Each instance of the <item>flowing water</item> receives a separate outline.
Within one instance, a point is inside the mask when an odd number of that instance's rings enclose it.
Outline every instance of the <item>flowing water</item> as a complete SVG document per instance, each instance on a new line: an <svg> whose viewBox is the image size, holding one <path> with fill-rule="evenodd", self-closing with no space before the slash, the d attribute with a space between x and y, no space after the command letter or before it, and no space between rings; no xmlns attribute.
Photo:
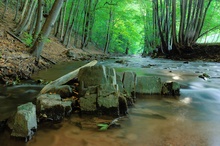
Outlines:
<svg viewBox="0 0 220 146"><path fill-rule="evenodd" d="M179 99L168 98L156 95L152 95L138 96L134 107L129 108L129 115L119 120L121 127L115 127L105 131L99 131L96 124L105 121L110 121L109 117L92 117L86 116L80 117L76 114L60 123L56 124L50 124L40 125L36 134L32 140L26 143L9 137L9 132L0 133L0 146L89 146L134 146L132 145L141 146L220 146L220 88L220 63L202 62L203 61L191 62L176 61L161 59L142 58L137 56L135 57L124 57L116 60L126 60L126 64L121 64L115 63L115 59L104 61L100 61L99 64L114 67L117 72L130 71L136 72L138 76L146 75L151 76L159 76L164 81L172 80L180 83L181 87L181 94ZM14 112L17 106L28 101L32 101L42 87L29 82L25 84L11 87L0 87L1 94L0 97L0 119L4 119L9 115ZM54 68L42 71L32 77L35 79L40 79L53 80L62 75L67 73L86 63L84 62L78 62L70 63L70 62L54 66ZM206 79L198 78L204 73L209 74L212 78Z"/></svg>

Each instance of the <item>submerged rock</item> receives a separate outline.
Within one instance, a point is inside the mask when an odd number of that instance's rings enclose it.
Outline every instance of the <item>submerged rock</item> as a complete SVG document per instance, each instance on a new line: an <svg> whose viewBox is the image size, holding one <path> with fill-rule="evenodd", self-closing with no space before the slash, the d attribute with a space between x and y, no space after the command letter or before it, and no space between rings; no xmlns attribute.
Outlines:
<svg viewBox="0 0 220 146"><path fill-rule="evenodd" d="M14 117L13 117L8 121L8 125L12 131L11 136L25 138L25 141L27 141L31 139L37 129L36 111L36 106L30 102L25 104L24 104L17 107L17 111Z"/></svg>

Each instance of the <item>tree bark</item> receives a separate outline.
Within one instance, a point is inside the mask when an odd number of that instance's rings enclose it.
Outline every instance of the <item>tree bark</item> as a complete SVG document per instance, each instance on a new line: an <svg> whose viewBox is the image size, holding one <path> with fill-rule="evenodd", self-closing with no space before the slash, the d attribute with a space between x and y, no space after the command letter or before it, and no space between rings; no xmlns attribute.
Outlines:
<svg viewBox="0 0 220 146"><path fill-rule="evenodd" d="M2 19L4 19L6 11L7 11L8 5L8 0L5 0L5 5L4 10L2 15Z"/></svg>
<svg viewBox="0 0 220 146"><path fill-rule="evenodd" d="M110 7L109 14L109 18L107 28L106 36L106 40L104 48L104 53L107 54L109 47L110 41L110 37L111 27L113 15L113 9L111 5ZM112 4L112 0L110 1Z"/></svg>
<svg viewBox="0 0 220 146"><path fill-rule="evenodd" d="M45 42L49 35L58 15L59 15L60 11L60 10L62 7L64 0L56 0L54 3L52 8L44 24L38 37L33 46L31 51L34 56L36 57L36 61L39 62L40 56L41 53L44 46Z"/></svg>
<svg viewBox="0 0 220 146"><path fill-rule="evenodd" d="M43 18L43 10L44 0L38 0L38 10L36 24L34 33L33 37L35 41L36 39L37 38L39 33L41 29Z"/></svg>

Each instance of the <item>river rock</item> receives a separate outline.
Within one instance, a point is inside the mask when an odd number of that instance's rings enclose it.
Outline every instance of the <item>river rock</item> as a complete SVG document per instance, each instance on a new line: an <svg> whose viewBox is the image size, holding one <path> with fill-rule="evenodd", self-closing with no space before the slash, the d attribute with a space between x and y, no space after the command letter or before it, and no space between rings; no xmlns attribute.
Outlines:
<svg viewBox="0 0 220 146"><path fill-rule="evenodd" d="M70 102L62 101L60 95L56 94L42 94L37 97L37 112L38 116L45 115L43 116L47 118L46 119L54 121L61 121L67 114L72 112L71 104Z"/></svg>
<svg viewBox="0 0 220 146"><path fill-rule="evenodd" d="M171 95L175 96L176 95L180 95L180 87L179 83L175 82L165 82L162 87L162 89L161 94L166 95Z"/></svg>
<svg viewBox="0 0 220 146"><path fill-rule="evenodd" d="M66 98L71 96L72 94L72 90L70 86L68 85L64 85L60 86L53 88L46 93L51 93L49 92L53 93L58 94L62 97L60 98Z"/></svg>
<svg viewBox="0 0 220 146"><path fill-rule="evenodd" d="M118 116L120 112L119 111L119 89L116 78L116 73L114 69L103 66L95 66L91 67L88 67L80 69L78 76L79 82L80 83L79 87L80 103L80 107L82 112L87 112L103 114L110 115L116 115ZM123 109L125 108L120 108Z"/></svg>
<svg viewBox="0 0 220 146"><path fill-rule="evenodd" d="M80 98L80 108L82 112L85 112L92 113L97 111L96 103L97 99L97 94L93 94L89 95L85 95L85 96Z"/></svg>
<svg viewBox="0 0 220 146"><path fill-rule="evenodd" d="M125 90L127 95L130 96L132 95L130 94L135 92L135 87L137 83L136 74L137 73L131 72L124 72L122 82L123 82L123 86Z"/></svg>
<svg viewBox="0 0 220 146"><path fill-rule="evenodd" d="M120 76L117 72L116 76L116 80L120 93L125 93L124 87L123 86L122 79L121 74Z"/></svg>
<svg viewBox="0 0 220 146"><path fill-rule="evenodd" d="M99 88L97 89L98 93L97 99L98 109L101 114L114 115L119 115L119 92L117 84L103 84L97 87Z"/></svg>
<svg viewBox="0 0 220 146"><path fill-rule="evenodd" d="M136 92L142 94L161 94L162 87L162 83L160 78L152 76L141 76L137 77L137 79Z"/></svg>
<svg viewBox="0 0 220 146"><path fill-rule="evenodd" d="M78 79L81 85L83 85L83 87L81 86L83 88L88 88L90 86L96 86L98 85L107 83L106 67L104 66L93 66L91 67L85 67L79 70L78 77Z"/></svg>
<svg viewBox="0 0 220 146"><path fill-rule="evenodd" d="M98 102L97 100L99 111L99 113L103 115L106 115L119 116L119 97L117 95L111 94L110 95L104 96L102 96L98 97Z"/></svg>
<svg viewBox="0 0 220 146"><path fill-rule="evenodd" d="M11 136L25 138L25 141L27 141L31 139L35 132L37 128L36 111L36 106L30 102L25 104L24 104L17 107L17 111L14 117L13 117L9 120L8 125L12 131Z"/></svg>

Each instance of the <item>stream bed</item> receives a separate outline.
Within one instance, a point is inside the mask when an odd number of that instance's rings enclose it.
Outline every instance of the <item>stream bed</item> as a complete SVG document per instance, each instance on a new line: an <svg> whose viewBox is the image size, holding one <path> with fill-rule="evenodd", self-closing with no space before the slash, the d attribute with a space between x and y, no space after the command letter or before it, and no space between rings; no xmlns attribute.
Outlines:
<svg viewBox="0 0 220 146"><path fill-rule="evenodd" d="M175 81L181 84L180 95L178 99L157 95L146 95L138 96L134 107L129 108L129 112L128 116L124 117L119 120L121 127L112 128L106 131L99 131L96 125L98 121L102 121L104 117L79 116L74 114L69 118L60 123L40 125L37 132L34 136L32 140L26 143L10 137L7 131L0 133L0 146L77 146L140 146L219 146L220 144L220 84L220 63L196 61L192 62L176 61L161 59L142 58L137 55L132 57L124 57L103 61L99 61L99 64L114 67L117 72L132 71L136 72L138 76L156 76L160 77L162 81ZM39 85L35 85L31 80L21 85L8 87L0 86L0 120L4 119L9 115L15 111L17 106L29 101L33 101L36 96L43 86ZM49 70L42 71L37 74L33 75L33 79L38 79L53 80L85 64L87 62L69 62L54 66ZM205 73L211 78L200 78L199 76ZM116 60L123 60L124 64L115 63ZM80 121L81 126L77 125Z"/></svg>

